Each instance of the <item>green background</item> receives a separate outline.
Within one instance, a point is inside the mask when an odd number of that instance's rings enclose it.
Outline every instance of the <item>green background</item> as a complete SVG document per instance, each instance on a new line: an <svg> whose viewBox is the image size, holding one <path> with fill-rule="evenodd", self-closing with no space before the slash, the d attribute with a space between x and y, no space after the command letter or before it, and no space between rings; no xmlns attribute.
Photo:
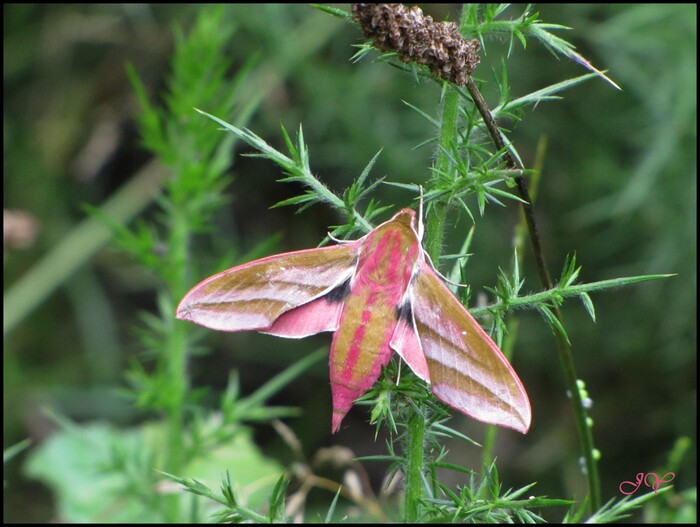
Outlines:
<svg viewBox="0 0 700 527"><path fill-rule="evenodd" d="M604 500L620 496L617 485L641 472L663 470L677 438L687 436L693 442L673 482L680 491L696 486L696 7L689 5L537 6L542 20L575 28L562 35L621 86L621 92L596 79L564 93L564 99L530 108L510 136L527 166L532 166L538 142L547 139L536 211L551 271L556 276L567 253L576 252L585 282L642 274L677 273L673 278L593 295L598 322L592 322L578 301L567 302L563 310L578 370L593 401L594 436L600 452ZM82 204L100 205L137 174L150 158L141 148L134 117L139 110L124 70L130 61L156 101L168 75L173 22L187 28L200 6L68 6L4 5L4 210L23 210L34 218L38 234L25 248L7 244L3 259L5 292L86 218ZM349 61L362 38L357 27L306 6L236 6L224 11L236 30L228 53L237 67L254 54L268 75L258 89L267 93L247 127L281 150L280 123L292 132L302 123L314 173L340 194L379 149L383 149L372 174L394 181L418 183L427 177L433 150L417 146L434 132L403 100L437 116L438 88L381 63ZM49 439L56 426L43 410L47 406L80 423L107 422L122 427L142 418L113 392L122 384L125 366L140 350L131 330L141 310L154 310L154 279L114 249L106 248L87 261L4 336L4 447L30 437L35 446ZM496 452L502 481L506 487L537 481L536 493L557 497L584 496L586 487L579 472L576 431L555 355L555 341L537 314L522 311L514 364L533 402L533 425L528 436L501 432ZM338 219L334 212L317 205L297 216L291 208L268 209L300 189L275 183L281 172L268 161L236 157L230 205L217 215L216 238L192 257L213 260L232 248L242 254L273 233L282 237L274 252L315 246ZM330 342L327 334L296 343L262 335L216 335L207 338L214 352L193 362L194 386L222 389L229 369L239 369L244 391L250 391L304 353ZM366 410L355 408L341 434L330 436L330 400L325 369L318 368L312 382L295 382L273 402L301 406L304 416L289 421L309 453L331 444L345 444L357 455L383 452L383 441L375 442ZM467 273L475 294L495 283L496 269L511 266L511 241L518 208L511 204L505 209L492 206L478 223ZM24 464L33 447L5 465L4 519L10 521L56 521L56 496L30 476ZM517 42L507 60L509 83L515 97L586 72L578 64L555 57L532 40L525 51ZM509 42L487 41L476 76L483 80L487 100L496 105L492 68L498 69ZM265 454L284 460L284 449L268 427L257 427L255 437ZM456 252L471 222L463 214L449 231L447 252ZM478 449L455 443L451 454L466 466L479 461ZM380 198L399 207L411 205L408 193L380 186ZM460 416L451 424L479 440L484 426ZM540 286L529 253L525 258L526 291L537 291ZM437 5L425 9L437 20L456 17L454 8ZM290 71L284 64L299 52L308 56ZM372 480L379 486L382 466Z"/></svg>

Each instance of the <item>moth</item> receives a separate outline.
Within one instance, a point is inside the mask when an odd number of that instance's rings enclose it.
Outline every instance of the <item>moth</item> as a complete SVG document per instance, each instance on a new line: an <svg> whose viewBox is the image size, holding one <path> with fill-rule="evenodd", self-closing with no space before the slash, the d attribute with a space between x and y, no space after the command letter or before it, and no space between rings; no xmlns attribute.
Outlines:
<svg viewBox="0 0 700 527"><path fill-rule="evenodd" d="M187 293L177 308L177 317L216 330L236 332L252 330L287 338L300 338L323 332L333 332L329 364L333 406L332 431L336 432L353 403L373 385L395 350L421 380L430 383L433 394L444 403L475 419L526 433L531 421L530 404L523 385L498 347L441 280L421 245L423 225L412 209L403 209L360 239L331 246L274 255L235 267L204 280Z"/></svg>

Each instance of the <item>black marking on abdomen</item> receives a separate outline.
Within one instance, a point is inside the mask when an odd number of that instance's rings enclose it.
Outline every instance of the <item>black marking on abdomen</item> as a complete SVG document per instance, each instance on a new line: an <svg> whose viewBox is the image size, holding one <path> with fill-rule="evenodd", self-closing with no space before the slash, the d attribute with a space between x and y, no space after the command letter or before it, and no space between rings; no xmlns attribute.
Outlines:
<svg viewBox="0 0 700 527"><path fill-rule="evenodd" d="M406 322L411 325L413 324L413 320L412 307L410 302L406 301L397 307L395 315L398 321L402 321L402 320Z"/></svg>

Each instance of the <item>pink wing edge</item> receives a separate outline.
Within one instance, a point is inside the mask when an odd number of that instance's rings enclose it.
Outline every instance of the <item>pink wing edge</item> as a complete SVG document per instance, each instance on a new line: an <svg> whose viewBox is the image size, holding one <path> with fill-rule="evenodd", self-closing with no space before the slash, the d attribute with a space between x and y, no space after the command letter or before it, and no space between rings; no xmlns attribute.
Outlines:
<svg viewBox="0 0 700 527"><path fill-rule="evenodd" d="M401 318L397 323L394 333L390 342L390 346L422 381L430 383L430 376L426 358L419 340L412 312L411 315L411 321Z"/></svg>

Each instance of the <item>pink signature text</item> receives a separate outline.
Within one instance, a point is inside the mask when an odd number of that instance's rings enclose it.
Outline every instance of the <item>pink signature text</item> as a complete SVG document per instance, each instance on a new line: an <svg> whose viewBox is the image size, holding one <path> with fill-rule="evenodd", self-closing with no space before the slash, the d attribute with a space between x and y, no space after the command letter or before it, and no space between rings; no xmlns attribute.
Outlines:
<svg viewBox="0 0 700 527"><path fill-rule="evenodd" d="M636 475L635 481L623 481L619 486L619 490L622 494L631 495L635 493L642 484L653 489L654 493L658 495L658 490L662 483L670 483L675 477L675 473L671 472L666 473L663 477L659 478L657 474L653 472L641 472Z"/></svg>

